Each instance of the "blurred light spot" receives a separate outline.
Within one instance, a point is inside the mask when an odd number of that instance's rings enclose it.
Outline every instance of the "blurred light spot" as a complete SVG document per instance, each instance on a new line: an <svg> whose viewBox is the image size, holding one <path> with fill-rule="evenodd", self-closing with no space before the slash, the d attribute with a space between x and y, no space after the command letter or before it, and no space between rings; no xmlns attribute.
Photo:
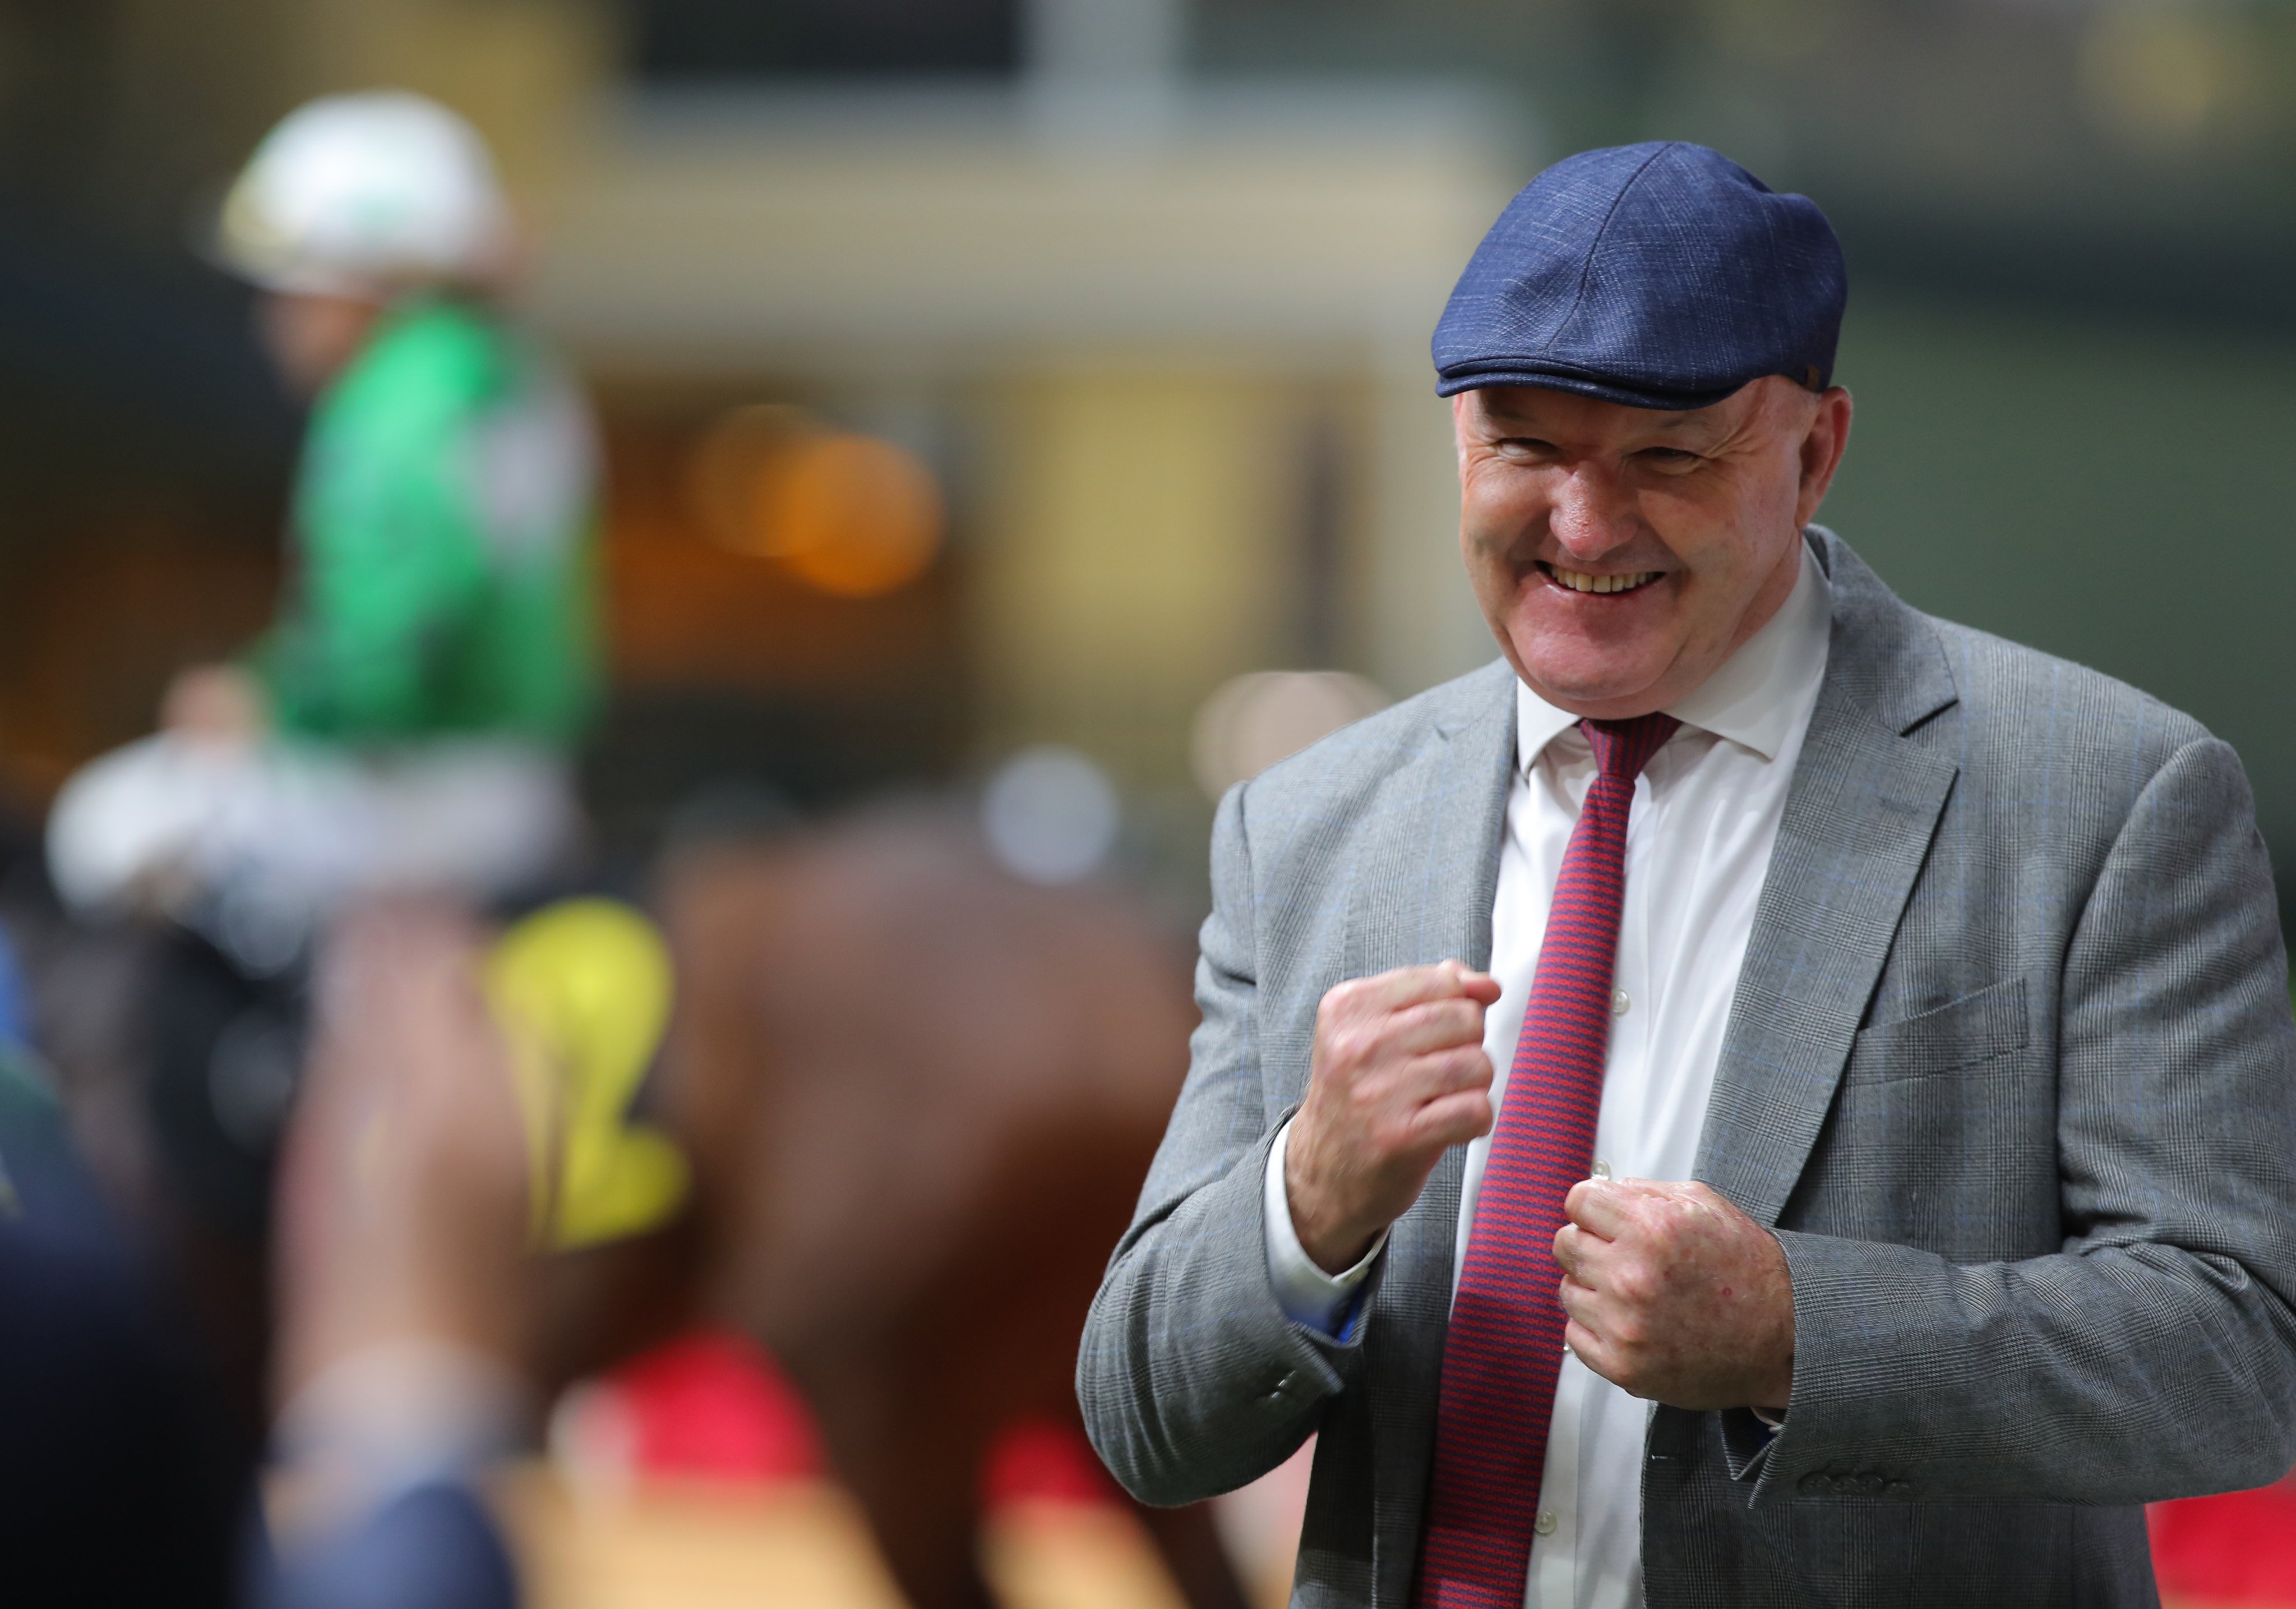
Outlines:
<svg viewBox="0 0 2296 1609"><path fill-rule="evenodd" d="M915 579L929 566L941 541L945 518L940 491L930 469L914 455L889 441L857 434L823 434L802 438L775 457L761 482L761 512L773 549L787 569L821 591L842 597L872 597L895 589Z"/></svg>
<svg viewBox="0 0 2296 1609"><path fill-rule="evenodd" d="M1121 819L1117 791L1098 767L1079 752L1056 746L1038 746L1022 751L1000 768L990 780L982 800L982 825L994 854L1008 869L1029 881L1051 884L1070 882L1088 876L1102 866L1114 846Z"/></svg>
<svg viewBox="0 0 2296 1609"><path fill-rule="evenodd" d="M708 539L734 551L777 562L806 584L834 595L857 598L879 595L912 581L929 566L943 538L946 515L940 490L931 471L911 452L877 437L823 430L793 407L754 404L731 410L714 422L695 444L685 464L685 492L689 513Z"/></svg>
<svg viewBox="0 0 2296 1609"><path fill-rule="evenodd" d="M2082 35L2078 62L2080 94L2090 119L2104 134L2158 156L2186 154L2211 139L2245 144L2261 134L2269 111L2256 68L2256 47L2240 17L2225 7L2163 0L2127 0L2099 10Z"/></svg>
<svg viewBox="0 0 2296 1609"><path fill-rule="evenodd" d="M751 405L731 409L714 421L694 444L685 462L683 489L689 515L705 537L722 546L761 556L775 556L760 497L764 475L776 456L795 439L815 428L800 410L783 406Z"/></svg>
<svg viewBox="0 0 2296 1609"><path fill-rule="evenodd" d="M1210 797L1218 800L1228 788L1353 722L1385 707L1390 701L1377 686L1362 677L1339 671L1270 672L1242 675L1223 685L1206 700L1195 717L1192 739L1192 765L1196 778Z"/></svg>

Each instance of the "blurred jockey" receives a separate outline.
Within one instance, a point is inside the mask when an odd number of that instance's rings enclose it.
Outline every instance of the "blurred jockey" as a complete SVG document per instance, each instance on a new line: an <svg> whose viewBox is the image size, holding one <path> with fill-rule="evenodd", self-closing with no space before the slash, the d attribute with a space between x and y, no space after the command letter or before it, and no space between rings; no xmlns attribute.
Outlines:
<svg viewBox="0 0 2296 1609"><path fill-rule="evenodd" d="M186 670L168 692L160 734L93 762L65 786L50 821L49 856L58 890L77 910L156 907L191 922L258 971L283 963L347 896L361 890L422 884L486 898L542 882L568 859L580 836L570 756L594 702L592 559L595 449L585 403L567 379L496 307L513 265L512 224L484 143L461 118L419 95L381 92L321 98L291 114L266 138L228 195L216 245L223 263L262 288L261 334L285 380L316 402L291 505L290 595L274 628L236 664Z"/></svg>

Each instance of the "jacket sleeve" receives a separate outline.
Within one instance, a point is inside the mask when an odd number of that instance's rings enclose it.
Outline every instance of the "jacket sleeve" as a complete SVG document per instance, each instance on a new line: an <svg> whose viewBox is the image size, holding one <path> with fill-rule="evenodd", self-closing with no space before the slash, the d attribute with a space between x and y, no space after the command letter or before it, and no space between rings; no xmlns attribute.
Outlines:
<svg viewBox="0 0 2296 1609"><path fill-rule="evenodd" d="M2296 1046L2271 870L2239 760L2224 743L2202 736L2178 748L2144 788L2108 853L2064 953L2058 1065L2058 1154L2065 1239L2062 1252L2023 1261L1962 1265L1907 1247L1782 1231L1795 1289L1796 1376L1785 1426L1763 1453L1733 1462L1765 1492L1997 1497L2120 1505L2266 1484L2296 1457Z"/></svg>
<svg viewBox="0 0 2296 1609"><path fill-rule="evenodd" d="M521 1601L516 1568L503 1532L478 1490L462 1482L436 1480L410 1488L332 1535L303 1547L276 1562L255 1595L256 1609L518 1609Z"/></svg>
<svg viewBox="0 0 2296 1609"><path fill-rule="evenodd" d="M1361 1349L1288 1320L1279 1306L1267 1268L1263 1199L1267 1154L1282 1115L1268 1112L1258 1053L1255 887L1246 825L1246 788L1234 789L1223 802L1215 825L1212 857L1214 909L1203 927L1196 991L1203 1019L1192 1041L1191 1069L1129 1228L1111 1261L1084 1333L1077 1383L1090 1439L1117 1479L1141 1501L1164 1506L1192 1502L1244 1484L1281 1463L1318 1426L1325 1402L1353 1374Z"/></svg>

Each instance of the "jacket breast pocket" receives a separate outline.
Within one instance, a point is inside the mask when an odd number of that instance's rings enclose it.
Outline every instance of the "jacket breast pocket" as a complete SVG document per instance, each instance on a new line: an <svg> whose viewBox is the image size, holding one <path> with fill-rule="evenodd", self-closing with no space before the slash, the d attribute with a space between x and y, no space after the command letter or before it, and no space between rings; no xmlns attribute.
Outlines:
<svg viewBox="0 0 2296 1609"><path fill-rule="evenodd" d="M1853 1044L1846 1075L1862 1083L1891 1082L1963 1071L2017 1056L2031 1041L2025 980L2018 978L1982 989L1910 1017L1875 1024L1857 1033Z"/></svg>

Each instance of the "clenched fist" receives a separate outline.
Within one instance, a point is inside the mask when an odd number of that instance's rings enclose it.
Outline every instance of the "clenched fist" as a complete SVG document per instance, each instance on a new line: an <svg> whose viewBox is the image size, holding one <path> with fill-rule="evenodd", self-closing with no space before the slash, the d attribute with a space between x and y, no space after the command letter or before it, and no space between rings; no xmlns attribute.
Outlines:
<svg viewBox="0 0 2296 1609"><path fill-rule="evenodd" d="M1783 1410L1791 1396L1794 1348L1792 1285L1784 1252L1774 1235L1705 1184L1589 1180L1575 1185L1564 1203L1570 1220L1555 1235L1554 1256L1565 1272L1560 1300L1568 1319L1564 1341L1588 1367L1636 1396L1695 1411L1750 1407Z"/></svg>
<svg viewBox="0 0 2296 1609"><path fill-rule="evenodd" d="M1443 1151L1488 1133L1494 1119L1489 1090L1494 1070L1481 1046L1485 1011L1500 995L1496 981L1454 960L1349 981L1329 990L1320 1004L1308 1092L1286 1139L1284 1180L1295 1230L1306 1254L1326 1272L1338 1273L1358 1260L1383 1229L1413 1204Z"/></svg>

